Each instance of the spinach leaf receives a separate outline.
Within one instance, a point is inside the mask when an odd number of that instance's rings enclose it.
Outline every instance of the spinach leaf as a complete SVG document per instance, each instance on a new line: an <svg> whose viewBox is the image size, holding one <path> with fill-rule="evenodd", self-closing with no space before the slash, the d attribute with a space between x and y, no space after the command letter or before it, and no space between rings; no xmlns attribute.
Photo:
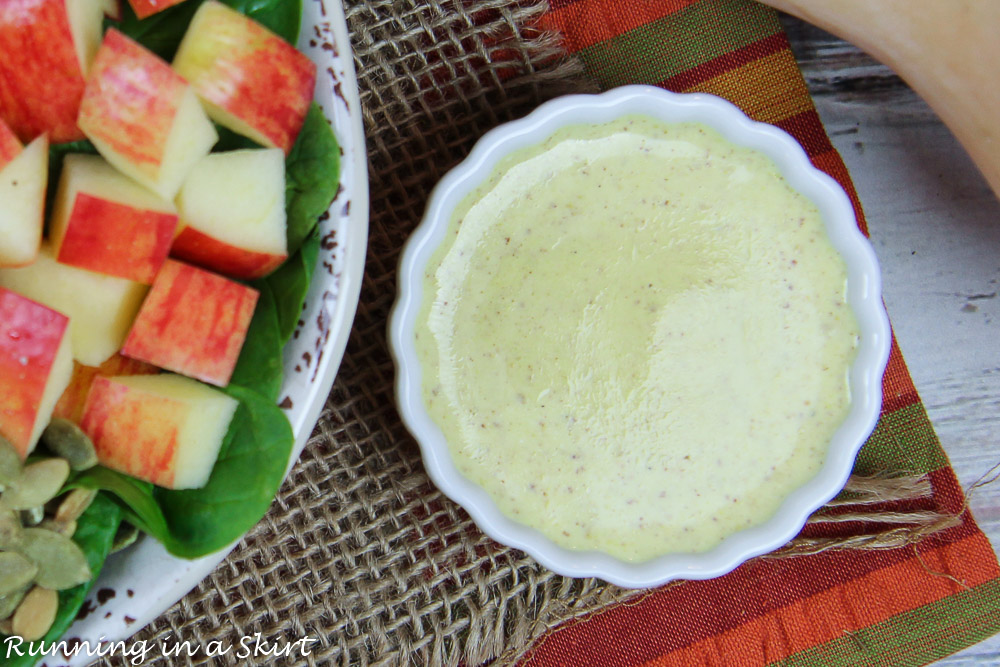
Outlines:
<svg viewBox="0 0 1000 667"><path fill-rule="evenodd" d="M340 147L330 126L318 104L313 102L306 117L303 127L286 160L286 200L288 247L289 254L296 252L317 223L319 217L326 211L339 190L340 156Z"/></svg>
<svg viewBox="0 0 1000 667"><path fill-rule="evenodd" d="M171 61L196 10L203 0L187 0L140 21L130 6L123 1L123 17L120 22L108 21L108 23L139 42L166 60ZM294 45L298 38L301 19L301 2L294 0L221 0L226 4L249 16Z"/></svg>
<svg viewBox="0 0 1000 667"><path fill-rule="evenodd" d="M120 507L102 494L98 494L93 502L77 521L77 528L73 538L83 550L94 576L89 582L73 588L59 592L59 607L54 623L42 640L47 646L59 640L75 619L87 594L96 580L109 553L122 516ZM41 656L29 656L26 644L20 650L26 654L19 657L12 649L9 658L3 663L10 667L28 667L35 664Z"/></svg>
<svg viewBox="0 0 1000 667"><path fill-rule="evenodd" d="M253 390L275 402L281 387L283 374L283 340L277 302L267 281L259 280L252 284L260 294L248 332L230 383Z"/></svg>
<svg viewBox="0 0 1000 667"><path fill-rule="evenodd" d="M171 536L164 516L152 493L153 485L102 466L98 466L73 474L65 486L65 490L76 488L89 488L110 492L122 508L125 519L144 532L165 544L169 543Z"/></svg>
<svg viewBox="0 0 1000 667"><path fill-rule="evenodd" d="M262 289L268 289L272 294L275 305L281 344L287 343L293 334L302 315L302 309L318 259L320 243L319 227L314 227L298 251L272 274L257 282L263 284Z"/></svg>
<svg viewBox="0 0 1000 667"><path fill-rule="evenodd" d="M287 418L271 399L244 387L231 385L223 391L240 402L224 441L208 484L200 489L174 491L157 487L106 468L97 467L75 474L66 485L66 489L82 487L99 489L113 494L126 520L164 544L168 551L180 557L195 558L209 554L236 540L252 527L266 513L282 481L294 440Z"/></svg>
<svg viewBox="0 0 1000 667"><path fill-rule="evenodd" d="M278 491L290 456L294 440L290 425L284 413L271 400L243 387L230 385L225 392L240 402L207 486L200 489L175 491L155 487L153 494L163 511L172 536L165 544L169 551L178 556L189 558L199 557L225 547L253 527L266 512Z"/></svg>

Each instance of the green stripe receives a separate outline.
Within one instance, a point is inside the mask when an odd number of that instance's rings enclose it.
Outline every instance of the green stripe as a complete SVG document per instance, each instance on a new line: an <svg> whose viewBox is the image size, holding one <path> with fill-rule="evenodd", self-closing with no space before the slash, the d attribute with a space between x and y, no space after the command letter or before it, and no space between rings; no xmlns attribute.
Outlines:
<svg viewBox="0 0 1000 667"><path fill-rule="evenodd" d="M745 0L705 0L623 34L580 50L578 54L585 63L589 74L598 80L604 89L631 83L656 84L668 78L779 32L781 27L774 10L756 2Z"/></svg>
<svg viewBox="0 0 1000 667"><path fill-rule="evenodd" d="M784 667L825 667L888 664L898 667L923 665L990 637L1000 631L1000 580L994 580L895 616L882 622L795 654L786 659L772 664Z"/></svg>
<svg viewBox="0 0 1000 667"><path fill-rule="evenodd" d="M897 410L882 416L875 430L858 455L854 470L860 474L873 474L890 470L925 474L947 466L948 462L922 404L918 403Z"/></svg>

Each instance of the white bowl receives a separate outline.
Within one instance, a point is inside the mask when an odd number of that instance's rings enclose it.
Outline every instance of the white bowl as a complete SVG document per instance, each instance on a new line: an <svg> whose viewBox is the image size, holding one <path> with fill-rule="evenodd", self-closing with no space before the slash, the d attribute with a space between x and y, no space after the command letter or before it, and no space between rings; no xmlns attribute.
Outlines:
<svg viewBox="0 0 1000 667"><path fill-rule="evenodd" d="M890 328L882 303L880 273L873 249L858 229L851 202L836 181L812 166L802 148L791 136L773 126L752 121L731 103L707 94L675 94L650 86L626 86L598 95L571 95L544 104L524 118L498 127L482 137L466 160L449 172L433 191L423 220L406 244L399 269L397 300L390 319L389 340L397 369L396 396L402 419L419 444L429 476L444 493L467 510L479 527L495 540L524 551L555 572L572 577L594 576L624 587L652 587L674 579L704 579L723 575L751 557L782 547L800 531L810 513L837 494L847 481L857 453L878 421L881 405L881 380L889 354ZM491 174L500 160L514 151L537 144L564 125L609 122L625 114L643 114L668 122L698 121L715 129L731 142L758 150L774 160L784 178L818 207L832 244L846 261L848 276L847 300L858 320L860 335L856 358L849 372L851 399L849 414L832 439L825 463L811 481L792 492L768 521L731 535L706 553L669 554L643 562L627 562L596 551L575 551L558 546L539 532L504 516L486 492L457 471L442 432L426 412L421 389L421 369L415 349L414 329L423 296L422 282L428 260L442 241L454 208Z"/></svg>

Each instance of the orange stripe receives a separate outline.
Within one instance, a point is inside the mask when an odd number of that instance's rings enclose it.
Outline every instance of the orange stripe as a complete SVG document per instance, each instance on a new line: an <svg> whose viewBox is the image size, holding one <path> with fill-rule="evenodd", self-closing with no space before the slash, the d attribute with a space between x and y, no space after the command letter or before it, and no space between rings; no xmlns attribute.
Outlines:
<svg viewBox="0 0 1000 667"><path fill-rule="evenodd" d="M613 38L677 12L695 3L700 0L661 0L657 2L643 2L632 4L625 12L621 6L601 0L579 0L571 4L550 11L540 20L539 25L544 29L557 31L563 35L565 48L571 53L603 41Z"/></svg>
<svg viewBox="0 0 1000 667"><path fill-rule="evenodd" d="M769 664L794 654L886 620L900 613L906 612L992 580L1000 574L991 548L984 535L978 533L960 541L924 551L920 556L870 573L836 587L790 604L724 633L713 636L645 663L645 667L688 667L698 665L730 665ZM922 585L899 586L900 581L913 582L919 579ZM965 584L956 583L950 576Z"/></svg>
<svg viewBox="0 0 1000 667"><path fill-rule="evenodd" d="M706 92L734 101L754 120L773 124L814 108L805 83L801 76L798 66L790 50L786 49L745 64L735 69L688 88L683 92Z"/></svg>

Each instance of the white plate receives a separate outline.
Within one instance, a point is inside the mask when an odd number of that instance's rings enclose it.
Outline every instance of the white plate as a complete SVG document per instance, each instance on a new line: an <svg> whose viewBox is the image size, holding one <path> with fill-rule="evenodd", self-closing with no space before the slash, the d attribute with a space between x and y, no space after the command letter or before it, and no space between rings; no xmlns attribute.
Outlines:
<svg viewBox="0 0 1000 667"><path fill-rule="evenodd" d="M340 181L342 186L320 227L323 238L318 265L309 292L300 332L285 349L285 380L279 396L294 431L295 444L288 468L297 460L318 419L342 359L358 301L367 246L368 208L367 162L358 91L344 13L339 0L305 0L299 47L318 64L317 99L331 123L343 150ZM145 537L135 547L109 558L85 605L94 610L72 626L65 636L87 640L95 650L100 640L116 641L127 638L155 619L196 586L229 554L235 544L217 553L193 561L170 556L158 542ZM42 659L49 667L59 664L86 665L93 660L83 652L66 663L57 662L63 656L47 656ZM115 596L100 605L97 594L101 590L114 590Z"/></svg>

